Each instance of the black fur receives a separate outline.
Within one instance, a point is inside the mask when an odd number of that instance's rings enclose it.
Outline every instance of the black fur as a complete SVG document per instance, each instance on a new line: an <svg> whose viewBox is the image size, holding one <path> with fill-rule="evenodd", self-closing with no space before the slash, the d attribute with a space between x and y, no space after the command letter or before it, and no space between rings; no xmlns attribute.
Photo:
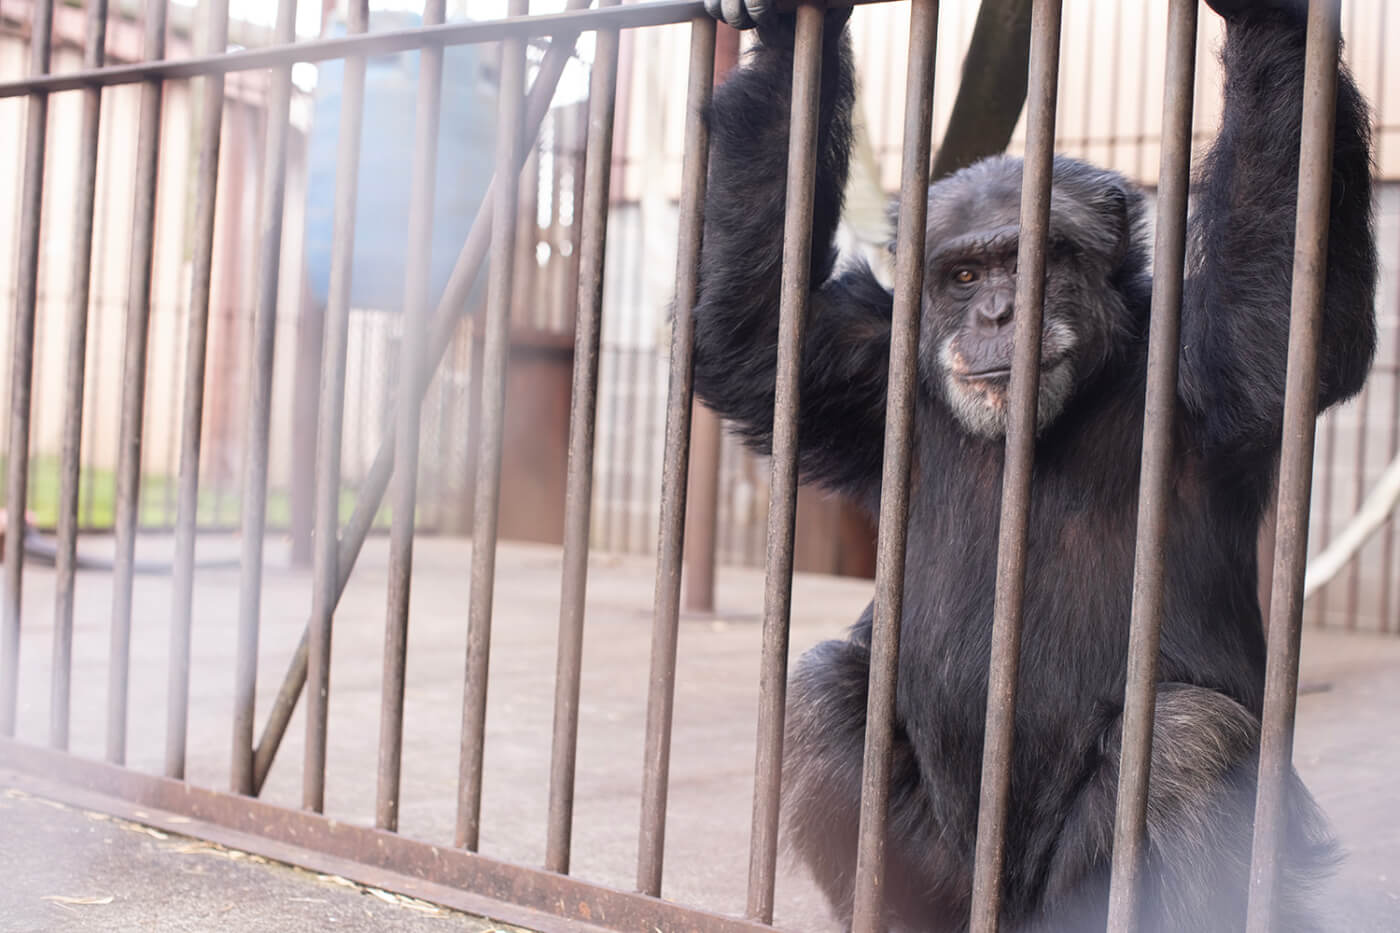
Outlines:
<svg viewBox="0 0 1400 933"><path fill-rule="evenodd" d="M1219 2L1231 16L1224 53L1227 76L1223 128L1199 175L1183 318L1175 486L1166 551L1166 597L1151 801L1146 931L1232 931L1241 929L1264 668L1254 542L1280 447L1305 36L1291 3ZM1072 338L1072 386L1036 441L1002 929L1063 933L1102 928L1113 821L1133 560L1150 281L1140 223L1141 195L1121 177L1071 160L1057 160L1052 226L1057 245L1047 279L1047 360L1052 330ZM930 188L929 281L925 293L889 840L886 903L894 930L959 931L967 928L983 734L1003 455L1002 438L971 433L947 399L939 341L966 333L960 300L939 268L939 250L960 237L991 239L1016 225L1020 163L1001 158L964 170ZM711 170L696 328L696 389L762 451L771 433L791 64L790 26L767 24L750 61L721 88L713 105ZM805 477L878 507L892 297L862 265L834 276L833 238L848 166L853 77L840 21L826 33L809 324L801 379L800 466ZM797 663L790 692L785 793L787 836L844 921L849 923L866 699L869 612L846 639L819 644ZM1358 392L1373 356L1376 262L1372 224L1368 125L1364 102L1346 73L1340 76L1320 395L1324 407ZM1330 842L1311 798L1296 784L1291 813L1288 894L1297 896L1330 856ZM1315 929L1300 900L1284 909L1284 931Z"/></svg>

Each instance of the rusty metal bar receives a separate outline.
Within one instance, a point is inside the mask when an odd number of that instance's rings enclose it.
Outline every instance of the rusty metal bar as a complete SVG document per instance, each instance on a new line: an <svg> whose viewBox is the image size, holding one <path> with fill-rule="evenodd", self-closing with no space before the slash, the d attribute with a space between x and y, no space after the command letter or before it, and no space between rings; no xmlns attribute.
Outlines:
<svg viewBox="0 0 1400 933"><path fill-rule="evenodd" d="M1331 541L1333 534L1332 506L1334 489L1336 483L1335 456L1338 429L1336 413L1325 419L1323 430L1323 462L1328 466L1321 482L1322 486L1318 511L1322 524L1320 531L1320 547L1324 549ZM1328 624L1328 607L1331 588L1330 583L1318 590L1314 603L1317 626L1324 626Z"/></svg>
<svg viewBox="0 0 1400 933"><path fill-rule="evenodd" d="M1394 555L1396 524L1393 516L1387 520L1382 551L1378 630L1385 633L1392 631L1395 622L1391 614L1391 603L1395 574ZM1372 97L1373 114L1384 115L1386 106L1385 87L1389 76L1385 64L1387 60L1387 16L1388 4L1380 4L1375 27L1375 52L1378 70L1377 79ZM1386 447L1388 463L1394 460L1400 449L1400 371L1392 370L1390 400L1386 422L1388 426ZM1392 353L1392 365L1400 362L1400 326L1396 326ZM1385 141L1384 134L1378 126L1376 132L1377 160ZM1400 292L1397 292L1397 304L1393 312L1400 318Z"/></svg>
<svg viewBox="0 0 1400 933"><path fill-rule="evenodd" d="M324 326L316 463L311 619L297 652L301 663L298 689L309 677L312 687L308 697L303 775L303 807L316 812L323 810L327 737L330 654L333 611L347 580L341 576L337 542L349 321L366 65L365 56L353 55L345 61L337 141L337 160L333 207L332 254ZM355 0L349 4L347 29L352 36L365 33L368 27L368 0ZM254 756L254 793L260 790L272 760L264 755L266 733Z"/></svg>
<svg viewBox="0 0 1400 933"><path fill-rule="evenodd" d="M1010 781L1031 484L1037 417L1045 270L1051 188L1061 16L1061 0L1036 0L1032 11L1026 151L1022 184L1013 364L1010 381L992 637L972 901L970 933L995 933L998 921Z"/></svg>
<svg viewBox="0 0 1400 933"><path fill-rule="evenodd" d="M914 436L914 413L925 258L925 243L931 147L931 128L939 7L938 0L914 0L911 4L899 216L881 491L875 594L853 915L853 933L883 933L886 838L900 637L903 605L910 474Z"/></svg>
<svg viewBox="0 0 1400 933"><path fill-rule="evenodd" d="M1308 13L1290 327L1278 500L1278 527L1268 639L1268 650L1247 923L1247 933L1266 933L1275 928L1281 849L1285 828L1296 704L1302 609L1317 406L1318 353L1325 288L1340 38L1340 4L1334 0L1311 0Z"/></svg>
<svg viewBox="0 0 1400 933"><path fill-rule="evenodd" d="M422 51L419 64L413 174L408 223L408 244L400 341L401 358L397 393L396 482L391 529L383 670L375 826L392 831L398 828L407 643L420 440L420 406L429 376L418 364L423 354L429 311L429 281L444 49L430 46ZM445 19L445 0L426 0L423 16L424 26L438 25Z"/></svg>
<svg viewBox="0 0 1400 933"><path fill-rule="evenodd" d="M701 115L708 111L712 95L717 23L707 15L692 20L679 228L668 397L664 443L652 637L648 687L637 886L642 893L659 898L661 889L680 604L692 404L694 323L692 313L698 292L698 275L709 157L709 127Z"/></svg>
<svg viewBox="0 0 1400 933"><path fill-rule="evenodd" d="M774 417L760 680L759 714L746 916L760 922L771 924L776 863L797 486L797 456L800 373L810 289L810 262L825 10L818 0L805 0L797 8L794 47Z"/></svg>
<svg viewBox="0 0 1400 933"><path fill-rule="evenodd" d="M246 452L242 492L241 557L230 786L237 793L252 794L254 782L254 721L270 437L271 397L276 332L291 90L291 68L289 64L271 75L259 216L259 247L255 314L248 394ZM296 0L279 0L276 30L277 41L290 44L295 38Z"/></svg>
<svg viewBox="0 0 1400 933"><path fill-rule="evenodd" d="M273 46L158 62L147 61L92 70L87 69L0 83L0 99L42 92L57 92L93 86L110 86L154 80L172 80L212 74L285 67L302 62L317 62L356 55L379 56L437 46L484 43L544 36L568 37L581 31L611 28L636 28L685 22L705 11L701 0L656 0L650 3L613 8L604 12L573 8L560 13L512 16L497 20L455 22L433 27L417 27L358 35L293 42L279 38Z"/></svg>
<svg viewBox="0 0 1400 933"><path fill-rule="evenodd" d="M1122 744L1107 928L1114 933L1131 933L1137 928L1141 879L1146 857L1146 819L1165 578L1164 554L1173 479L1173 428L1178 376L1180 317L1185 262L1198 9L1198 0L1172 0L1169 9L1163 121L1163 146L1159 178L1142 455L1133 592L1122 730Z"/></svg>
<svg viewBox="0 0 1400 933"><path fill-rule="evenodd" d="M395 431L391 422L360 491L351 516L335 545L334 555L322 557L333 573L324 570L321 584L312 583L326 608L317 608L313 595L313 612L282 681L255 754L255 790L262 787L308 677L309 647L315 626L323 623L325 651L329 651L330 616L344 589L385 494L394 467ZM452 339L459 318L467 311L466 299L484 261L491 236L492 210L496 181L493 176L434 314L422 368L435 371ZM563 71L570 58L576 36L556 37L540 64L527 104L526 139L535 138ZM321 537L323 547L330 548L335 540L335 525ZM585 9L591 0L569 0L569 9ZM343 396L344 373L340 374L340 390L330 390L336 396ZM338 506L338 490L323 493ZM338 460L334 482L338 486ZM323 384L322 399L329 389Z"/></svg>
<svg viewBox="0 0 1400 933"><path fill-rule="evenodd" d="M213 261L218 174L222 132L225 77L215 74L204 79L201 108L203 117L196 189L194 245L181 420L181 442L173 567L165 768L165 776L182 780L185 774L188 715L194 560L198 512L198 487L204 401L204 389ZM226 48L228 31L228 0L212 0L208 7L207 46L211 54Z"/></svg>
<svg viewBox="0 0 1400 933"><path fill-rule="evenodd" d="M511 282L519 181L518 170L496 177L492 192L494 209L485 322L482 385L482 425L474 507L467 655L461 736L456 845L475 851L479 842L481 787L493 598L503 432ZM522 128L525 101L524 38L507 38L502 43L495 165L520 166L526 157ZM510 0L510 15L525 16L529 0Z"/></svg>
<svg viewBox="0 0 1400 933"><path fill-rule="evenodd" d="M589 536L591 514L601 320L617 82L619 31L601 29L596 35L596 49L592 68L580 211L576 197L574 230L580 231L579 267L564 534L560 617L545 866L549 870L567 874L570 863ZM621 0L603 0L603 7L617 6ZM581 181L576 175L575 192Z"/></svg>
<svg viewBox="0 0 1400 933"><path fill-rule="evenodd" d="M27 499L34 337L38 287L38 275L48 104L47 95L40 92L30 97L26 126L25 159L20 198L19 249L15 313L11 334L12 358L6 499L8 505L4 551L4 603L0 626L0 735L15 735L17 709L23 563L23 526ZM53 0L40 0L35 4L31 28L30 69L33 74L45 74L50 67Z"/></svg>
<svg viewBox="0 0 1400 933"><path fill-rule="evenodd" d="M158 79L146 82L142 88L138 134L130 270L122 370L122 384L116 486L114 584L110 646L106 749L107 759L117 765L125 762L135 540L139 518L139 500L147 349L149 325L160 134L163 100L163 83ZM162 58L165 50L166 0L148 0L145 11L146 27L143 52L149 60Z"/></svg>
<svg viewBox="0 0 1400 933"><path fill-rule="evenodd" d="M414 50L434 45L472 44L546 36L568 38L584 30L627 29L684 23L705 12L702 0L650 0L646 3L591 11L571 5L562 13L507 17L499 20L457 22L435 27L421 27L274 45L266 48L158 62L146 62L4 82L0 82L0 99L23 96L41 91L54 92L78 89L92 85L111 86L153 80L173 80L211 74L281 67L301 62L317 62L359 54L375 56ZM849 5L885 2L889 0L848 0Z"/></svg>
<svg viewBox="0 0 1400 933"><path fill-rule="evenodd" d="M191 785L0 738L0 779L40 795L221 843L231 847L420 897L477 914L524 925L541 933L594 933L604 930L680 933L765 933L765 927L734 918L475 854L256 800Z"/></svg>
<svg viewBox="0 0 1400 933"><path fill-rule="evenodd" d="M1356 448L1354 458L1353 491L1351 514L1359 512L1365 497L1367 431L1366 426L1369 422L1369 413L1371 393L1369 383L1364 386L1356 405L1360 427L1356 434ZM1346 627L1353 632L1358 626L1362 562L1360 549L1350 560L1348 587L1344 613Z"/></svg>
<svg viewBox="0 0 1400 933"><path fill-rule="evenodd" d="M49 743L55 748L66 749L69 741L73 631L75 599L76 549L87 344L101 104L101 90L96 88L83 91L75 197L74 238L70 278L67 357L62 432L55 565L55 607L51 687ZM100 68L104 63L108 0L88 0L83 65L88 68Z"/></svg>
<svg viewBox="0 0 1400 933"><path fill-rule="evenodd" d="M693 430L690 445L692 450L690 483L693 514L687 522L686 572L684 578L685 610L695 613L711 613L715 611L717 548L723 432L722 421L717 413L697 402L692 416Z"/></svg>

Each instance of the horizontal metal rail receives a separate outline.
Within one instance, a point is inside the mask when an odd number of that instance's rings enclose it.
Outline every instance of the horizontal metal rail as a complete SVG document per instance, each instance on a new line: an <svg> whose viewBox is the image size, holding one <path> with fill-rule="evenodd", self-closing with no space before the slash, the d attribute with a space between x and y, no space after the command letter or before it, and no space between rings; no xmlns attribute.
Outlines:
<svg viewBox="0 0 1400 933"><path fill-rule="evenodd" d="M543 933L592 933L605 930L663 930L669 933L771 933L771 927L484 856L253 799L0 738L0 778L44 793L101 812L123 812L123 801L136 805L124 812L132 819L213 840L294 864L317 866L316 854L337 859L336 873L374 885L394 888L477 914L526 925ZM213 827L238 833L238 838L220 837ZM30 777L51 779L41 788L29 783ZM179 819L162 821L169 814Z"/></svg>
<svg viewBox="0 0 1400 933"><path fill-rule="evenodd" d="M57 92L97 86L106 87L157 79L170 80L261 69L342 58L355 54L373 56L421 49L426 47L486 43L504 39L565 35L597 29L627 29L685 23L706 12L700 0L659 0L641 4L421 27L276 45L265 48L171 60L145 62L0 82L0 99L40 92ZM891 0L852 0L852 5L886 2Z"/></svg>

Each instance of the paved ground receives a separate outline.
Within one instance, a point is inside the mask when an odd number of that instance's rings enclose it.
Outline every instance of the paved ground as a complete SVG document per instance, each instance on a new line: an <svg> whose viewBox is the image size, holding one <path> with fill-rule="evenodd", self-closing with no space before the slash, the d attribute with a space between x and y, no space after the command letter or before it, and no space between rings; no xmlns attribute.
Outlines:
<svg viewBox="0 0 1400 933"><path fill-rule="evenodd" d="M9 788L0 794L0 876L8 879L0 889L0 928L10 933L65 931L204 933L211 930L280 933L287 931L401 931L405 933L508 933L511 929L411 898L355 884L337 876L317 874L186 837L173 835L98 813L68 807Z"/></svg>
<svg viewBox="0 0 1400 933"><path fill-rule="evenodd" d="M744 904L756 710L761 576L751 571L722 573L719 617L684 620L681 631L665 883L665 896L724 912L739 913ZM1297 761L1352 855L1327 895L1340 915L1338 932L1394 933L1400 926L1400 744L1394 722L1400 705L1400 639L1310 632L1305 645L1305 678L1331 686L1300 701ZM594 557L590 578L581 716L573 869L580 877L630 889L634 882L653 570L648 560ZM527 865L543 862L560 557L553 548L503 545L498 560L497 612L491 666L482 852ZM404 834L438 843L450 842L453 831L470 544L457 540L424 540L417 547L410 642L402 820ZM372 821L385 594L385 546L372 541L348 589L334 639L327 814L364 824ZM237 574L211 569L198 580L189 777L206 786L227 786ZM129 763L155 773L162 765L169 590L164 578L140 578L137 589ZM80 577L75 657L73 749L81 755L101 756L110 580L98 572ZM276 568L281 554L272 554L266 581L260 662L259 718L274 693L309 606L309 575ZM40 743L46 730L52 595L48 571L34 571L25 590L21 736ZM870 598L870 583L800 575L794 586L793 656L820 639L841 632ZM806 933L831 929L819 897L805 878L784 872L776 891L778 924ZM298 714L264 793L267 799L290 806L299 802L303 724ZM90 846L74 833L72 854L57 840L32 853L52 859L83 858ZM200 552L209 557L236 551L236 541L210 540ZM205 892L217 904L226 883L211 880ZM166 542L142 542L158 555Z"/></svg>

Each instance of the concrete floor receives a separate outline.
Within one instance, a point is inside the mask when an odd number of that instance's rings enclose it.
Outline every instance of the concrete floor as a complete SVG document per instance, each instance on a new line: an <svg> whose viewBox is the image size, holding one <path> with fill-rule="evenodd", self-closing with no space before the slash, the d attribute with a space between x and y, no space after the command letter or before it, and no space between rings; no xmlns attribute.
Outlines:
<svg viewBox="0 0 1400 933"><path fill-rule="evenodd" d="M302 870L227 848L43 799L11 788L0 790L0 873L7 881L0 889L0 928L9 933L129 933L205 933L212 930L264 933L319 930L347 933L511 933L514 929L415 899L353 883L343 878Z"/></svg>
<svg viewBox="0 0 1400 933"><path fill-rule="evenodd" d="M664 896L733 914L744 908L756 712L762 579L756 571L726 570L722 574L717 617L684 620L681 627ZM1338 931L1400 931L1400 737L1394 725L1400 702L1400 639L1311 631L1304 644L1304 677L1330 688L1301 698L1296 759L1351 855L1326 895L1338 916ZM586 879L630 889L635 876L653 569L646 559L594 556L590 570L572 872ZM553 548L503 544L498 557L481 848L488 854L527 865L543 862L561 554ZM470 543L427 538L417 543L409 651L401 830L410 837L449 844L454 824ZM351 822L372 823L386 578L386 542L369 544L342 603L334 637L327 814ZM206 786L227 787L238 573L215 568L198 576L188 778ZM159 772L163 759L166 661L170 596L167 579L145 576L137 581L128 762L137 769ZM102 755L110 578L101 572L80 575L75 643L72 749L80 755ZM282 569L282 552L272 551L265 579L260 659L259 722L275 692L309 608L309 573ZM37 568L26 575L20 738L42 743L46 735L53 576ZM869 582L800 575L794 584L792 655L843 631L871 598ZM787 929L814 933L832 928L820 897L806 879L785 869L778 882L776 921ZM263 796L290 807L299 803L304 722L297 714ZM236 541L214 538L200 544L202 558L237 553ZM75 840L71 854L57 845L49 857L82 859L85 845ZM158 558L169 542L143 539L143 550Z"/></svg>

